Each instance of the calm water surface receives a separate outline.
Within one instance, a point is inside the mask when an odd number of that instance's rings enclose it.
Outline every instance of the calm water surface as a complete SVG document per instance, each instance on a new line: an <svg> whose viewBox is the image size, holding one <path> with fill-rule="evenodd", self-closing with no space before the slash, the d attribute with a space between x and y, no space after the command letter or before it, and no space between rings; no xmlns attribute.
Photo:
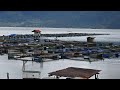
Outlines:
<svg viewBox="0 0 120 90"><path fill-rule="evenodd" d="M85 61L80 61L66 60L68 59L62 60L47 62L45 62L41 64L37 63L33 62L35 63L28 62L26 65L26 70L37 70L41 71L41 78L46 77L47 77L49 72L55 71L61 69L63 69L69 67L74 67L87 68L103 70L100 73L99 78L104 79L120 79L120 69L119 71L120 65L120 58L116 59L106 59L103 61L99 61L90 63ZM107 42L105 41L112 42L120 42L120 30L118 29L81 29L63 28L46 28L26 27L28 28L20 27L0 27L0 35L18 34L32 34L32 32L31 31L35 29L39 29L43 32L41 33L66 33L70 32L76 33L74 32L85 33L103 33L109 34L111 35L106 35L94 36L96 37L95 40L98 41ZM10 73L10 78L13 79L21 79L22 77L22 61L8 60L8 56L6 55L2 55L4 56L0 56L0 78L2 79L6 79L6 74L7 72ZM65 40L69 40L82 41L86 41L86 36L82 36L84 37L74 37L60 38L58 39ZM53 39L55 38L50 38ZM94 78L93 76L92 78Z"/></svg>
<svg viewBox="0 0 120 90"><path fill-rule="evenodd" d="M41 31L41 33L45 34L49 33L47 34L52 33L94 33L107 34L111 34L109 35L103 35L93 36L97 38L95 38L96 43L97 41L108 42L120 42L120 29L80 29L76 28L78 29L74 28L40 28L36 27L38 28L34 27L0 27L0 35L4 35L17 34L32 34L32 33L31 31L35 29L40 29ZM65 40L80 41L86 41L86 37L88 36L84 36L80 37L65 37L57 38L61 40ZM55 38L51 38L49 39L53 39Z"/></svg>
<svg viewBox="0 0 120 90"><path fill-rule="evenodd" d="M26 70L36 70L41 71L41 78L46 77L47 77L49 72L55 71L61 69L63 69L69 67L74 67L87 68L96 69L103 70L100 73L99 78L104 79L120 79L120 69L119 71L120 65L120 58L116 59L106 59L103 61L98 61L90 63L85 61L79 61L67 60L67 59L55 61L45 62L41 64L39 63L33 62L35 63L29 62L27 62L26 65ZM6 79L7 76L6 75L7 72L10 73L10 78L13 79L21 79L22 77L22 61L9 60L7 59L7 55L2 55L4 56L0 56L0 78L2 79ZM95 77L91 77L91 79L93 78Z"/></svg>

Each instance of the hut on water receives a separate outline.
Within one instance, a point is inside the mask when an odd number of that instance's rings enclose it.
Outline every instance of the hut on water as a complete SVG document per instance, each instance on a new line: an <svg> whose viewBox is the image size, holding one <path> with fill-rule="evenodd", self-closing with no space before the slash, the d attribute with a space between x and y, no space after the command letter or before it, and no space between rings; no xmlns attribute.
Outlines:
<svg viewBox="0 0 120 90"><path fill-rule="evenodd" d="M68 68L60 70L53 72L48 73L50 77L51 76L56 76L57 80L58 79L61 77L68 77L65 79L69 79L67 78L72 79L79 78L84 79L88 79L93 76L95 75L95 79L98 79L98 75L101 70L89 69L83 68L69 67Z"/></svg>

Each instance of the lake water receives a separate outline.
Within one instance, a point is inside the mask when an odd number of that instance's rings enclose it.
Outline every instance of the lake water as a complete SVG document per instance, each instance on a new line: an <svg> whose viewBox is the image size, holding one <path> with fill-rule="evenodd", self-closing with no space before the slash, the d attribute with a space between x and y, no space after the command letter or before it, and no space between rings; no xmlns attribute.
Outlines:
<svg viewBox="0 0 120 90"><path fill-rule="evenodd" d="M93 37L97 37L95 39L96 42L120 42L120 29L80 29L76 28L78 29L74 28L44 28L28 27L0 27L0 35L4 35L17 34L33 34L33 32L30 32L35 29L39 29L42 31L40 32L44 34L55 33L94 33L107 34L111 34L109 35L98 35ZM64 40L79 41L86 41L86 37L88 36L84 36L80 37L62 37L57 39ZM49 39L53 39L55 38L51 38Z"/></svg>
<svg viewBox="0 0 120 90"><path fill-rule="evenodd" d="M102 79L120 79L120 69L119 71L120 65L120 58L116 59L116 58L114 59L106 59L103 61L98 61L90 63L85 61L79 61L67 60L67 59L55 61L47 62L41 63L43 64L28 62L26 65L26 70L37 70L41 71L41 78L49 76L48 75L48 73L54 71L62 69L69 67L74 67L87 68L103 70L100 73L99 78ZM15 34L32 34L32 32L31 31L35 29L39 29L43 32L41 33L65 33L72 32L91 33L103 33L112 34L110 35L104 35L96 36L96 41L101 41L116 42L120 42L120 30L118 29L81 29L63 28L34 28L28 27L30 28L16 27L18 28L10 27L0 27L0 35L4 35ZM22 77L22 61L8 60L8 56L6 55L2 55L4 56L0 56L0 79L6 79L7 76L6 75L7 71L10 75L10 78L13 79L21 79ZM86 37L72 37L68 38L58 38L60 39L69 40L86 41ZM93 76L92 78L94 78Z"/></svg>
<svg viewBox="0 0 120 90"><path fill-rule="evenodd" d="M69 60L67 59L54 61L46 62L42 63L42 64L34 62L35 63L29 62L27 62L26 65L26 70L36 70L41 71L41 78L46 77L47 77L50 72L62 69L69 67L73 67L88 68L102 70L99 75L99 78L102 79L120 79L120 69L119 71L120 65L120 58L116 59L116 58L114 59L106 59L103 61L98 61L90 63L86 61L79 61ZM9 60L7 59L7 55L2 55L4 56L0 56L0 79L6 79L7 77L6 73L8 72L10 76L10 79L22 79L22 61ZM94 79L94 77L91 77L91 79Z"/></svg>

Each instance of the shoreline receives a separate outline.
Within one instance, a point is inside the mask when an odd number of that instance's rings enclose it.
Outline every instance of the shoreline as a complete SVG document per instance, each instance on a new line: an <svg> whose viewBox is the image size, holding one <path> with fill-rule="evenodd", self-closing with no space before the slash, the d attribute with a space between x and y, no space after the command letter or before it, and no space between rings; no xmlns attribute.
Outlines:
<svg viewBox="0 0 120 90"><path fill-rule="evenodd" d="M60 29L58 28L63 29L111 29L109 30L113 29L111 30L116 29L116 30L120 29L120 28L82 28L72 27L74 28L70 27L33 27L35 26L31 27L21 27L13 26L15 27L11 26L4 26L6 27L3 26L1 27L0 28L45 28L43 29L47 28L54 29Z"/></svg>

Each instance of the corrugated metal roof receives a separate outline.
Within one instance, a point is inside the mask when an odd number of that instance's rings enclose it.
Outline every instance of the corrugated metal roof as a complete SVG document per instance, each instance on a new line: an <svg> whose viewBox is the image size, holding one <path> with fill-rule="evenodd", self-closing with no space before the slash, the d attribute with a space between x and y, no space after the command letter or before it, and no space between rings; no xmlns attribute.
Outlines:
<svg viewBox="0 0 120 90"><path fill-rule="evenodd" d="M88 69L82 68L68 67L68 68L60 70L53 72L49 73L50 76L54 75L64 77L71 77L72 78L77 77L86 78L87 79L101 71L102 70Z"/></svg>
<svg viewBox="0 0 120 90"><path fill-rule="evenodd" d="M42 32L39 30L34 30L31 32Z"/></svg>

